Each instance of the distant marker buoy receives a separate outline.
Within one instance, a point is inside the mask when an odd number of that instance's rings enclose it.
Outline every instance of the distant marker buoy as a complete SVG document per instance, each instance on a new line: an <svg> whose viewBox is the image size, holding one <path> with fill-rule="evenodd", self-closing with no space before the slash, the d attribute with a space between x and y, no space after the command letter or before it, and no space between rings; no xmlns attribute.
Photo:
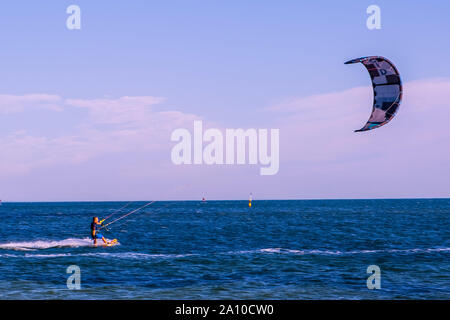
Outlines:
<svg viewBox="0 0 450 320"><path fill-rule="evenodd" d="M252 193L251 195L250 193L248 206L251 207L252 205Z"/></svg>

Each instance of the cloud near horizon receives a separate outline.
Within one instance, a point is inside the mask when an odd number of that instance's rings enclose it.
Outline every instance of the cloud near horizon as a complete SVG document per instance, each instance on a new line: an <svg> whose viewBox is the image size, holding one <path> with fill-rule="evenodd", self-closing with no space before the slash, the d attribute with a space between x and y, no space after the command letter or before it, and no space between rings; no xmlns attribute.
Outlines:
<svg viewBox="0 0 450 320"><path fill-rule="evenodd" d="M277 124L282 130L282 163L279 169L297 170L302 179L308 181L308 190L330 194L330 197L367 197L373 195L378 197L449 196L450 182L443 177L450 175L450 153L448 147L450 143L450 130L448 130L448 120L450 113L450 79L427 79L405 83L403 99L400 109L395 118L388 124L372 131L356 133L352 130L361 128L367 120L372 109L373 95L371 87L359 87L337 92L292 99L268 108L269 112L277 115Z"/></svg>
<svg viewBox="0 0 450 320"><path fill-rule="evenodd" d="M164 102L165 98L148 96L92 99L65 99L56 95L34 94L20 96L0 95L0 114L4 118L11 114L26 113L29 108L43 109L61 113L74 108L83 112L83 116L73 128L75 133L56 136L34 135L18 123L16 129L0 138L0 177L26 177L39 168L62 165L79 166L89 166L90 160L113 154L132 156L139 153L159 155L158 162L152 163L153 171L138 166L126 169L130 177L143 173L153 180L148 186L157 189L164 179L178 180L181 185L204 184L210 189L234 189L242 181L257 181L253 189L268 198L278 198L280 193L289 197L348 197L363 197L368 194L376 196L416 196L422 193L436 196L448 194L450 183L444 178L449 176L450 154L448 150L450 135L448 120L450 113L450 79L427 79L404 83L404 98L397 116L388 125L369 132L353 133L367 121L372 108L372 89L368 87L358 87L338 92L327 93L288 100L266 109L267 120L260 128L280 128L280 174L261 181L256 170L238 171L226 166L214 169L217 176L212 183L210 170L205 173L193 166L176 167L170 163L170 150L174 144L170 140L170 133L177 128L192 128L193 120L200 120L202 116L176 110L157 111L154 107ZM215 123L216 119L204 119L204 126L216 125L222 128L237 128L231 123ZM298 188L299 183L305 183L306 187ZM381 191L380 185L387 186ZM262 181L269 181L267 186Z"/></svg>
<svg viewBox="0 0 450 320"><path fill-rule="evenodd" d="M32 94L18 95L0 94L0 115L5 115L23 112L27 110L32 108L37 109L55 111L62 111L63 109L61 105L62 99L59 95L43 94Z"/></svg>
<svg viewBox="0 0 450 320"><path fill-rule="evenodd" d="M167 137L172 126L190 125L192 121L200 118L193 115L177 111L154 111L151 107L162 102L163 98L147 96L131 97L123 97L116 99L62 99L57 96L52 96L41 94L17 96L8 95L6 99L1 99L7 95L0 96L0 108L6 114L25 112L34 105L35 108L61 112L70 108L80 108L86 111L84 119L77 124L75 134L54 137L30 135L26 128L20 128L0 138L0 146L2 153L0 160L0 176L7 176L25 174L34 168L62 164L79 164L93 158L108 154L140 150L157 151L167 146ZM51 108L47 104L42 105L43 100L46 104L50 101L60 103ZM10 100L16 103L9 106Z"/></svg>

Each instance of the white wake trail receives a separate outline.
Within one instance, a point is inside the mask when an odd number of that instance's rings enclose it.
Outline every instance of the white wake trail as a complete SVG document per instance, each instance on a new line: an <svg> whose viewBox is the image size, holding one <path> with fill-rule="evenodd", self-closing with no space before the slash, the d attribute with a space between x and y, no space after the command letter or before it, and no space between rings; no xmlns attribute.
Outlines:
<svg viewBox="0 0 450 320"><path fill-rule="evenodd" d="M86 237L87 238L70 238L62 240L40 240L32 241L16 242L0 243L0 249L26 251L44 249L64 247L70 247L72 248L93 246L93 243L91 239Z"/></svg>

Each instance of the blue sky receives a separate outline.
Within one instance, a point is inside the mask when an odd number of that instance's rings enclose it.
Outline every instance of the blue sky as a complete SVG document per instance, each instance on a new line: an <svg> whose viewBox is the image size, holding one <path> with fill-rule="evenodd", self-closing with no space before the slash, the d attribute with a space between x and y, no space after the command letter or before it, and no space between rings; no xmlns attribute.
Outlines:
<svg viewBox="0 0 450 320"><path fill-rule="evenodd" d="M349 184L346 190L322 187L347 176L346 171L332 170L337 155L330 153L324 157L330 160L318 166L328 175L304 176L318 184L308 192L299 192L296 181L302 180L302 175L289 179L298 170L312 171L301 163L300 153L291 159L282 148L283 165L291 173L267 178L256 176L254 168L173 168L167 160L171 143L167 138L167 150L147 147L94 154L70 165L66 161L39 161L40 157L47 159L60 148L51 149L60 137L84 140L86 136L78 136L80 128L86 126L87 111L83 108L67 107L66 99L88 100L146 96L164 98L151 106L154 112L176 111L188 115L194 115L221 127L266 128L276 127L287 122L285 113L266 112L267 108L311 96L343 91L371 84L367 72L359 65L345 66L345 60L368 55L384 55L396 64L405 83L439 78L450 79L450 44L448 40L450 3L439 1L303 1L56 1L34 2L18 0L3 4L0 13L0 36L2 40L0 94L18 96L41 94L57 96L64 111L56 112L50 108L27 107L25 112L16 112L2 115L0 133L6 141L12 132L25 131L29 141L48 139L47 143L34 153L26 153L27 167L5 176L0 184L0 198L19 200L116 200L135 198L200 198L204 193L214 198L245 198L250 191L261 198L297 198L421 196L446 196L449 185L443 181L429 191L420 188L426 181L419 180L405 192L361 192ZM66 8L72 4L80 5L82 13L82 30L66 29ZM366 9L371 3L381 7L382 30L366 29ZM23 160L24 155L16 144L10 153L16 156L2 162L4 172L14 164ZM137 138L136 143L160 141L147 131L146 139ZM367 118L348 127L349 132L361 126ZM141 173L124 174L131 166ZM435 151L449 145L435 142ZM362 114L369 114L370 106L362 106ZM403 180L394 185L397 190L407 183ZM299 110L295 117L301 126L302 116ZM97 122L94 127L101 133L103 124ZM374 189L381 190L384 182L380 180ZM439 176L426 178L429 185ZM345 159L359 158L356 152ZM191 181L202 175L198 185ZM305 180L300 189L304 190L309 183ZM161 144L170 134L161 135ZM146 170L150 162L155 171ZM399 115L408 112L402 109Z"/></svg>

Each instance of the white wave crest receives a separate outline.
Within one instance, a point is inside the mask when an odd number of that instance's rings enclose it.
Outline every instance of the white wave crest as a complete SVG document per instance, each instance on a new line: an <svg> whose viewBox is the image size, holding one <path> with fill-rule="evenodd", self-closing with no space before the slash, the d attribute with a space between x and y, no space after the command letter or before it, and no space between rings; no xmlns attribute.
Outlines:
<svg viewBox="0 0 450 320"><path fill-rule="evenodd" d="M423 248L403 249L392 249L370 250L339 251L339 250L334 251L330 250L299 250L279 248L266 248L257 250L249 251L240 251L236 253L272 253L302 255L349 255L362 254L385 253L390 253L411 254L422 253L441 252L445 252L450 251L450 248L429 248L421 249Z"/></svg>
<svg viewBox="0 0 450 320"><path fill-rule="evenodd" d="M0 249L10 250L29 251L43 249L55 248L60 247L84 247L93 246L92 240L88 238L69 238L62 240L42 240L30 241L18 242L0 243Z"/></svg>

